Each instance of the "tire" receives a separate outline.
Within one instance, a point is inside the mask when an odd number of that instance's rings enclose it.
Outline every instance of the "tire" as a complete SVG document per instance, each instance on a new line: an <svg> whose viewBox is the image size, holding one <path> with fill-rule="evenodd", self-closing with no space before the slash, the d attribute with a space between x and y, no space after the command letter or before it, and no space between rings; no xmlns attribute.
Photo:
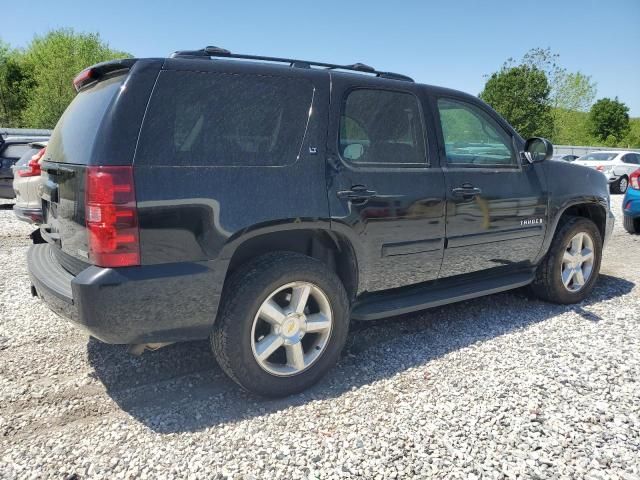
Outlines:
<svg viewBox="0 0 640 480"><path fill-rule="evenodd" d="M625 176L621 176L617 181L612 184L610 189L611 193L618 194L624 194L628 188L628 178Z"/></svg>
<svg viewBox="0 0 640 480"><path fill-rule="evenodd" d="M640 228L640 219L635 219L632 217L627 215L623 215L623 225L626 231L633 234L639 233Z"/></svg>
<svg viewBox="0 0 640 480"><path fill-rule="evenodd" d="M549 250L538 267L534 281L531 285L531 290L540 299L560 304L571 304L581 302L590 294L597 280L602 258L602 237L597 227L591 220L581 217L569 217L569 219L559 226L551 243ZM587 234L591 240L593 255L593 259L589 275L584 281L581 287L573 283L575 275L567 275L571 278L569 286L565 286L563 279L563 259L568 252L569 242L581 233ZM570 264L567 264L567 270L571 273ZM574 291L571 287L579 289Z"/></svg>
<svg viewBox="0 0 640 480"><path fill-rule="evenodd" d="M246 390L267 397L284 397L304 390L319 381L338 360L347 338L350 314L350 307L346 292L338 276L317 259L290 252L274 252L257 258L237 270L226 282L219 311L211 336L211 346L218 363L228 376ZM298 345L283 344L266 358L259 360L259 350L266 354L263 340L276 337L281 341L300 343L303 357L302 365L310 358L308 366L293 366L300 357L295 357L291 363L290 354ZM299 290L307 287L311 289L302 314L289 313L282 322L281 314L293 305L294 289ZM305 331L310 322L312 308L325 318L330 317L330 327L319 333ZM280 304L278 312L281 323L264 321L263 311L272 301ZM292 338L285 336L285 329L297 331Z"/></svg>

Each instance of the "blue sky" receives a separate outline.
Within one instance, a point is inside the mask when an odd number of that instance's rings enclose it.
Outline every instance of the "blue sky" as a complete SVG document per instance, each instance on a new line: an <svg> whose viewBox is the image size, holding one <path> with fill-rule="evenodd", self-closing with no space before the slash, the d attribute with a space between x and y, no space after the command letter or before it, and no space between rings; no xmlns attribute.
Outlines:
<svg viewBox="0 0 640 480"><path fill-rule="evenodd" d="M529 1L506 0L486 1L458 0L392 2L332 0L310 2L306 0L247 2L229 0L224 2L159 0L148 2L111 0L107 2L75 2L67 0L25 0L3 7L0 38L14 46L26 46L34 34L62 26L88 32L98 32L112 47L130 52L136 56L165 56L173 50L218 45L236 52L292 57L339 63L363 62L379 69L408 74L420 82L446 86L477 94L482 90L485 75L498 69L507 57L519 58L532 47L549 47L560 56L560 63L571 71L580 70L598 83L598 98L617 96L630 107L632 116L640 116L640 0L549 0Z"/></svg>

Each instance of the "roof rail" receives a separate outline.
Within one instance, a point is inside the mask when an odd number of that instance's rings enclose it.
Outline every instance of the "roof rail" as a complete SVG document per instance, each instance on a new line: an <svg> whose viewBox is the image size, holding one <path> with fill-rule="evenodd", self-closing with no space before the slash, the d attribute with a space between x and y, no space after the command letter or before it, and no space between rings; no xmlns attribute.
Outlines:
<svg viewBox="0 0 640 480"><path fill-rule="evenodd" d="M212 46L208 46L199 50L184 50L173 52L169 58L190 57L197 57L201 58L220 57L241 59L273 62L288 63L290 67L299 68L324 67L328 69L332 69L352 71L375 74L377 77L414 82L412 78L405 75L389 72L377 71L373 67L360 63L345 65L332 64L328 63L285 58L231 53L230 51L219 47Z"/></svg>

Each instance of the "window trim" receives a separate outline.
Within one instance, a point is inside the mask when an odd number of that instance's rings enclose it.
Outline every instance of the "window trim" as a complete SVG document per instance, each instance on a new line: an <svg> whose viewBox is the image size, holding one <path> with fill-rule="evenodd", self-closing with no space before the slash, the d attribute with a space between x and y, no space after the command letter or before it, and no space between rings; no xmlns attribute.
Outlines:
<svg viewBox="0 0 640 480"><path fill-rule="evenodd" d="M451 169L467 169L471 170L486 169L493 170L518 171L522 171L522 164L519 158L515 135L503 126L501 121L491 113L480 105L462 98L450 95L434 95L434 105L437 116L438 141L441 142L441 160L443 168ZM450 162L446 153L446 145L444 139L444 132L442 126L442 119L440 113L440 109L438 104L440 100L448 100L465 105L469 105L473 108L477 109L483 116L494 122L497 127L501 129L510 140L513 162L509 164L467 164Z"/></svg>
<svg viewBox="0 0 640 480"><path fill-rule="evenodd" d="M426 169L431 167L428 152L428 138L426 130L426 121L422 101L414 92L406 90L373 86L363 86L361 85L348 88L343 91L338 116L336 142L335 148L338 158L351 169L365 170L380 169L389 170ZM423 144L424 161L419 163L378 162L356 162L344 158L341 152L340 143L340 133L347 99L350 94L358 90L378 91L405 94L409 94L416 100L419 114Z"/></svg>

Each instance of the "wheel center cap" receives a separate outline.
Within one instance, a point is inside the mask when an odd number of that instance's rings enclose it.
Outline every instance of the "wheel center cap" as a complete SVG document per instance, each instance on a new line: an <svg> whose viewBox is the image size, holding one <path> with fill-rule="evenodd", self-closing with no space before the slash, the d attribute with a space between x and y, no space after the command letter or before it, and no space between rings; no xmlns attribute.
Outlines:
<svg viewBox="0 0 640 480"><path fill-rule="evenodd" d="M283 323L280 330L282 335L291 339L295 339L299 336L301 328L302 321L299 315L294 314L287 317Z"/></svg>

